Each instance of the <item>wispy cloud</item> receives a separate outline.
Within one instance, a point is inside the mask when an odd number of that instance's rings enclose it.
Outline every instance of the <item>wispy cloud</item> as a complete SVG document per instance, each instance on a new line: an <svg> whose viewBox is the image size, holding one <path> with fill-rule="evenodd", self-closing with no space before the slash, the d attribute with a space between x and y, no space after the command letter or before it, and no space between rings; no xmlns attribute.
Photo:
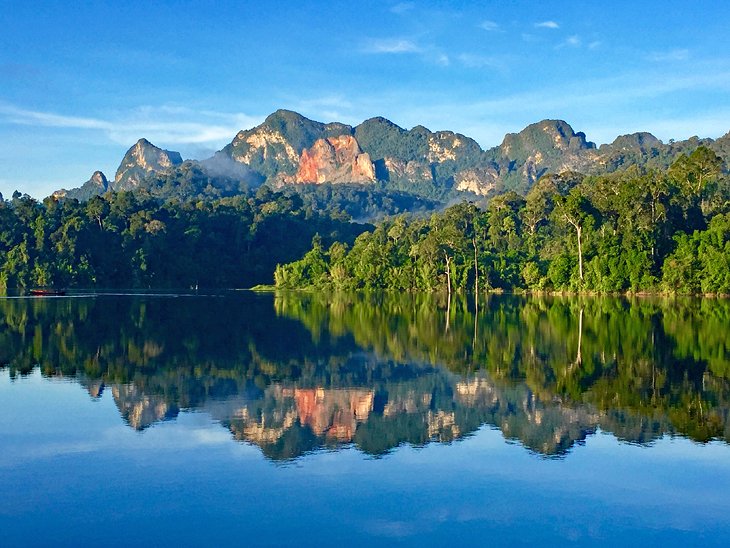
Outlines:
<svg viewBox="0 0 730 548"><path fill-rule="evenodd" d="M573 85L574 92L565 92L558 89L548 88L533 92L524 93L478 102L471 107L478 110L506 113L524 111L527 104L536 112L547 112L563 110L567 105L601 105L604 111L611 106L623 103L631 103L637 99L656 98L672 93L697 89L708 89L730 91L730 71L725 70L710 74L694 73L678 76L672 76L665 73L648 74L644 72L588 81Z"/></svg>
<svg viewBox="0 0 730 548"><path fill-rule="evenodd" d="M708 113L699 113L693 116L677 117L662 115L643 114L632 118L631 125L618 125L596 126L592 128L591 133L599 142L608 142L619 135L639 131L648 131L666 142L670 139L686 139L693 136L706 137L718 137L730 131L730 109L719 110Z"/></svg>
<svg viewBox="0 0 730 548"><path fill-rule="evenodd" d="M661 52L651 52L645 56L646 59L653 62L671 62L684 61L690 59L690 53L688 49L672 49L672 50Z"/></svg>
<svg viewBox="0 0 730 548"><path fill-rule="evenodd" d="M537 28L558 29L561 26L556 22L552 20L547 20L545 21L539 22L534 25Z"/></svg>
<svg viewBox="0 0 730 548"><path fill-rule="evenodd" d="M351 101L347 99L342 95L338 94L331 94L329 95L324 95L309 99L301 100L297 103L304 109L317 108L325 108L348 109L352 108L353 105Z"/></svg>
<svg viewBox="0 0 730 548"><path fill-rule="evenodd" d="M448 55L441 53L435 57L435 63L441 66L449 66L450 64L450 59Z"/></svg>
<svg viewBox="0 0 730 548"><path fill-rule="evenodd" d="M502 69L506 66L503 57L481 55L465 53L463 53L457 56L457 60L464 66L468 68L485 68Z"/></svg>
<svg viewBox="0 0 730 548"><path fill-rule="evenodd" d="M6 103L0 103L0 119L13 124L29 126L63 128L102 131L110 140L123 145L127 145L144 136L153 141L168 144L194 144L217 143L227 140L239 130L256 124L260 118L238 113L223 113L212 111L195 111L183 107L169 106L152 107L146 106L116 114L107 118L79 117L50 112L25 109ZM179 122L181 118L194 121Z"/></svg>
<svg viewBox="0 0 730 548"><path fill-rule="evenodd" d="M582 46L582 41L580 37L576 35L572 35L557 45L556 44L555 49L561 49L567 47L574 48L578 48Z"/></svg>
<svg viewBox="0 0 730 548"><path fill-rule="evenodd" d="M569 88L548 86L533 91L454 104L446 100L438 103L421 100L417 107L400 107L398 114L401 124L422 123L429 126L448 128L468 135L486 147L498 144L507 131L518 131L528 124L547 117L565 119L569 122L581 124L576 130L586 131L588 138L599 143L612 141L617 135L642 130L651 132L663 139L687 137L694 134L702 136L716 137L730 131L730 109L698 114L690 113L674 116L665 111L646 107L649 105L666 104L677 94L699 90L717 92L730 92L730 68L718 65L712 73L707 73L704 67L680 76L670 74L665 71L640 71L604 78L573 82ZM610 117L611 127L605 126L605 112L613 113Z"/></svg>
<svg viewBox="0 0 730 548"><path fill-rule="evenodd" d="M292 105L293 109L306 115L322 121L336 121L350 123L354 120L351 114L354 107L353 103L344 96L339 94L331 94L329 95L319 96L303 99L299 96L293 95L288 99L288 104Z"/></svg>
<svg viewBox="0 0 730 548"><path fill-rule="evenodd" d="M0 104L0 114L6 121L14 124L49 127L87 129L109 129L112 125L105 121L92 118L61 115L55 113L27 110L6 104Z"/></svg>
<svg viewBox="0 0 730 548"><path fill-rule="evenodd" d="M489 20L485 20L479 24L479 28L480 28L487 31L492 32L500 31L501 29L499 24L494 21Z"/></svg>
<svg viewBox="0 0 730 548"><path fill-rule="evenodd" d="M411 40L407 39L382 39L372 40L362 48L363 53L380 54L393 54L414 53L418 53L422 51L421 47Z"/></svg>
<svg viewBox="0 0 730 548"><path fill-rule="evenodd" d="M415 7L415 2L400 2L391 7L390 11L393 13L400 14L410 11Z"/></svg>

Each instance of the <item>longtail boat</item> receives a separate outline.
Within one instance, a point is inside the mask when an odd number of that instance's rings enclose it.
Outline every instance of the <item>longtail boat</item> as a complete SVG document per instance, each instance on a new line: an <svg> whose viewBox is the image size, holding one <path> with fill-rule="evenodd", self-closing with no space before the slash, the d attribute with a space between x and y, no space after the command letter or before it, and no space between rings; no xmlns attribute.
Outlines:
<svg viewBox="0 0 730 548"><path fill-rule="evenodd" d="M47 289L35 288L29 290L30 295L37 296L62 296L66 294L66 290L62 289Z"/></svg>

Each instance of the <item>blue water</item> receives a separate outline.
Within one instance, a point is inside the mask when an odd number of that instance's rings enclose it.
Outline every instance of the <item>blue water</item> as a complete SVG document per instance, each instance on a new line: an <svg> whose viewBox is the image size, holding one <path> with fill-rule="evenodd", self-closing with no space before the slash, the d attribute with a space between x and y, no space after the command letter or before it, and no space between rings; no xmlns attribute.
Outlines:
<svg viewBox="0 0 730 548"><path fill-rule="evenodd" d="M683 439L662 438L648 447L619 443L612 435L597 433L563 459L544 459L505 439L500 432L486 426L470 437L450 444L430 444L422 448L402 447L381 458L368 457L353 447L307 455L296 461L278 464L263 458L257 446L233 441L229 432L204 412L182 412L176 420L159 423L141 433L129 428L121 419L109 392L95 401L75 383L43 379L38 372L11 382L6 371L0 377L0 437L2 444L0 476L2 544L8 546L41 545L195 545L290 544L318 545L390 543L423 544L563 542L614 544L724 544L730 540L730 448L719 441L702 445Z"/></svg>
<svg viewBox="0 0 730 548"><path fill-rule="evenodd" d="M663 345L639 356L636 343L622 354L599 337L605 324L596 304L557 308L533 326L527 326L529 302L514 304L515 323L503 319L513 302L496 301L474 328L465 312L456 312L443 330L443 313L372 320L354 303L324 314L311 303L273 303L271 296L220 298L216 301L117 296L89 300L1 301L0 309L0 445L0 546L107 546L294 545L308 546L564 544L685 546L730 544L730 450L727 421L728 386L716 345L704 344L695 361L689 361L679 333L675 348L673 309L614 307L613 325L627 338L628 325L658 325L656 317L672 319L652 337ZM524 360L542 354L545 365L515 366L509 375L488 349L488 331L520 327ZM475 355L482 340L486 350L473 359L484 365L465 372L456 341L463 335ZM401 324L410 326L411 345L382 347L380 340L393 340ZM214 345L201 327L220 321ZM725 322L722 310L711 307L711 317ZM606 399L624 402L619 407L601 403ZM527 340L529 329L541 336Z"/></svg>

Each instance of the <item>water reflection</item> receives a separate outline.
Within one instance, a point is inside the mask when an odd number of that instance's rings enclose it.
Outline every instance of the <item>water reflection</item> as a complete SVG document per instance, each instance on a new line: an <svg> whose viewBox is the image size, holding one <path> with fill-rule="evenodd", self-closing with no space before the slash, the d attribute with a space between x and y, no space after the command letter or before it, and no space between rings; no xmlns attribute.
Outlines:
<svg viewBox="0 0 730 548"><path fill-rule="evenodd" d="M487 426L543 456L561 456L600 428L627 442L646 444L666 434L685 436L701 443L715 438L730 443L730 341L726 335L730 319L730 302L721 300L633 300L606 298L538 298L494 296L476 303L465 297L377 295L332 295L287 293L274 296L245 294L190 297L101 296L95 299L0 299L0 362L14 378L40 368L44 376L74 377L94 399L109 391L125 422L139 431L188 409L206 411L238 440L257 445L269 459L294 459L308 452L353 445L369 455L380 456L403 444L450 443Z"/></svg>

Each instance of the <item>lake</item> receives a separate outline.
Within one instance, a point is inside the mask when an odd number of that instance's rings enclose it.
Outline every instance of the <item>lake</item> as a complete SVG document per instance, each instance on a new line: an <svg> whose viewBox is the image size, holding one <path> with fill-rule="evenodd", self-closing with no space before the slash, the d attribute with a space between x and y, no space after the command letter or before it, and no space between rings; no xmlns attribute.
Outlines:
<svg viewBox="0 0 730 548"><path fill-rule="evenodd" d="M0 527L3 545L340 545L404 544L411 545L570 543L595 544L728 545L730 531L730 300L692 299L489 296L476 302L470 297L227 292L218 294L74 295L66 297L0 298Z"/></svg>

